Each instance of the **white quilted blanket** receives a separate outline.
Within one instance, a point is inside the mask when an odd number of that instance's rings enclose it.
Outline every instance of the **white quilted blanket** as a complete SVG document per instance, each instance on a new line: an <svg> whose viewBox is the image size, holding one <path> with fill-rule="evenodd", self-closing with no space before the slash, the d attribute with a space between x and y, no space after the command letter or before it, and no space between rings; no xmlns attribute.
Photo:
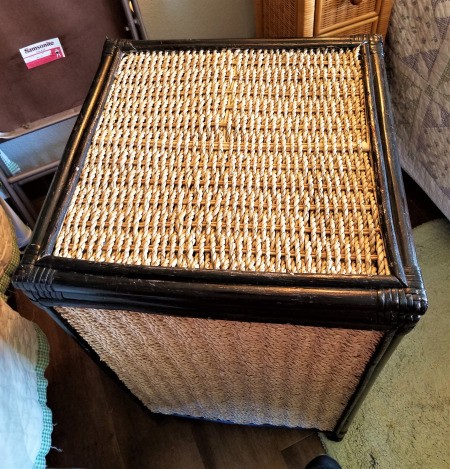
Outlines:
<svg viewBox="0 0 450 469"><path fill-rule="evenodd" d="M44 468L46 455L50 448L52 425L52 415L46 404L46 394L47 382L44 376L44 371L48 364L49 355L46 337L35 324L23 318L5 303L5 292L9 285L11 276L19 263L19 253L14 232L9 219L0 202L0 469Z"/></svg>
<svg viewBox="0 0 450 469"><path fill-rule="evenodd" d="M21 469L39 467L45 467L45 456L50 448L51 414L45 404L46 388L46 381L42 373L48 363L48 347L44 336L33 323L23 318L9 307L4 301L0 299L0 468L5 469Z"/></svg>

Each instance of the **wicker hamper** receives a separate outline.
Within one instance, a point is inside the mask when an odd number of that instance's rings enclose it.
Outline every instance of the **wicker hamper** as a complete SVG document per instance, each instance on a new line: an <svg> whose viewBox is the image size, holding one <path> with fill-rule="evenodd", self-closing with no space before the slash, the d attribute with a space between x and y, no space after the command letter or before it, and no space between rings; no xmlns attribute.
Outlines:
<svg viewBox="0 0 450 469"><path fill-rule="evenodd" d="M269 41L165 42L108 41L96 78L73 133L14 283L65 327L94 357L105 364L145 406L155 412L247 424L316 428L340 439L374 377L401 337L413 327L428 306L414 250L395 147L380 36L361 36L349 38Z"/></svg>

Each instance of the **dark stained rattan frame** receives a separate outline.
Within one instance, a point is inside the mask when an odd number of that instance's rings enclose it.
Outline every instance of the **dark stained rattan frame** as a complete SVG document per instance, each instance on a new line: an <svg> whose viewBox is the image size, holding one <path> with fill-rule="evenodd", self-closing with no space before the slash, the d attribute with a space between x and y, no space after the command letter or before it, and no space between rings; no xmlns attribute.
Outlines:
<svg viewBox="0 0 450 469"><path fill-rule="evenodd" d="M395 142L391 105L386 81L381 36L362 35L349 38L321 38L288 40L170 41L107 41L98 72L69 141L35 229L33 238L23 257L22 263L14 279L15 286L25 291L32 300L42 307L100 363L98 356L92 349L55 310L55 306L101 307L156 313L231 320L282 323L385 331L384 337L367 367L358 387L331 436L337 440L343 437L354 413L378 372L403 335L413 327L427 308L427 300L415 253ZM71 197L75 188L95 128L121 57L131 51L236 48L322 48L328 46L350 48L362 46L362 60L375 173L381 221L391 275L381 276L354 275L282 274L197 270L112 264L56 257L51 254ZM103 364L109 373L116 374Z"/></svg>

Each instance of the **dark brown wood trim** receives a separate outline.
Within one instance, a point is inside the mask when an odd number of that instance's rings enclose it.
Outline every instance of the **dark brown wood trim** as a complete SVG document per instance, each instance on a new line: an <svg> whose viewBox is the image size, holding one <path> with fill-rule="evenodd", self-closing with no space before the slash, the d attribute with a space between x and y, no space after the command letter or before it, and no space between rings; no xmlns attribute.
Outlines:
<svg viewBox="0 0 450 469"><path fill-rule="evenodd" d="M385 162L386 156L383 150L385 147L383 140L383 136L380 131L379 114L379 110L377 106L376 90L373 81L374 73L372 61L373 61L373 55L371 43L380 41L380 36L374 36L362 46L361 51L364 57L364 74L366 90L367 112L370 122L373 153L376 158L371 158L375 169L376 183L378 187L381 223L384 228L383 236L388 257L389 265L390 269L404 286L406 281L402 259L399 248L393 220L391 205L393 195L389 190L387 171Z"/></svg>
<svg viewBox="0 0 450 469"><path fill-rule="evenodd" d="M375 288L402 287L401 282L393 275L382 276L330 274L299 274L260 272L248 272L217 270L158 267L97 262L66 258L49 255L41 258L34 263L36 267L48 268L63 271L100 275L108 277L114 282L114 277L123 277L143 279L166 280L171 281L175 278L195 284L200 282L217 283L230 283L242 285L295 286L305 286L354 287Z"/></svg>
<svg viewBox="0 0 450 469"><path fill-rule="evenodd" d="M422 277L416 254L408 210L399 157L397 150L392 107L388 86L381 35L380 40L371 44L374 72L374 85L377 90L376 97L380 120L380 130L384 147L386 165L390 174L389 183L389 189L391 194L392 222L396 229L396 235L398 239L398 245L403 261L407 286L417 290L420 296L420 314L425 314L428 305Z"/></svg>

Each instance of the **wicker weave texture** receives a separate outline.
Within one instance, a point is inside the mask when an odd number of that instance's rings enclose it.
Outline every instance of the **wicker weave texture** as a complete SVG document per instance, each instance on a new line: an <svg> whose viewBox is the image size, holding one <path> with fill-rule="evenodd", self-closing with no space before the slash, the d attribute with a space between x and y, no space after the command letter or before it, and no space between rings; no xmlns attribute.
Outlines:
<svg viewBox="0 0 450 469"><path fill-rule="evenodd" d="M358 49L330 50L241 50L149 52L124 55L99 121L77 185L56 243L54 255L100 262L200 269L269 272L384 275L389 273L380 226L365 107L364 87Z"/></svg>
<svg viewBox="0 0 450 469"><path fill-rule="evenodd" d="M370 14L377 15L377 0L367 0L361 1L359 5L354 5L348 0L318 0L316 3L316 16L319 20L316 25L315 34L322 34L325 29L337 29L341 23L346 22L352 19L358 22L358 18L365 15Z"/></svg>
<svg viewBox="0 0 450 469"><path fill-rule="evenodd" d="M263 3L263 16L264 20L263 33L263 37L296 37L297 29L297 17L298 13L297 8L297 0L268 0Z"/></svg>
<svg viewBox="0 0 450 469"><path fill-rule="evenodd" d="M174 317L123 311L59 307L57 309L93 348L135 395L152 410L160 413L184 415L244 424L266 424L329 430L333 429L355 389L365 368L382 336L383 332L325 328Z"/></svg>
<svg viewBox="0 0 450 469"><path fill-rule="evenodd" d="M303 0L300 2L297 0L254 0L256 31L258 37L286 38L287 37L313 37L314 28L315 0Z"/></svg>

